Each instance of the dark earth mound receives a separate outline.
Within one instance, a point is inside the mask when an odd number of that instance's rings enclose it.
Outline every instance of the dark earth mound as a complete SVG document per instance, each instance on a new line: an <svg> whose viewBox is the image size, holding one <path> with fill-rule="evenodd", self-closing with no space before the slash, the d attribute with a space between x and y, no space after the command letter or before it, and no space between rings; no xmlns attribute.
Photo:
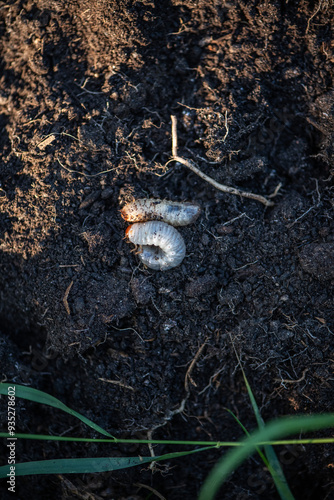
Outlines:
<svg viewBox="0 0 334 500"><path fill-rule="evenodd" d="M265 421L288 414L333 412L334 323L333 312L334 259L333 204L334 72L333 7L329 0L306 1L126 0L8 0L0 2L1 57L0 84L0 373L2 379L46 391L118 437L227 441L240 439L243 432L225 408L232 410L250 431L256 423L235 353L236 349ZM169 500L195 500L206 476L223 453L220 449L157 465L154 473L148 467L103 474L17 477L17 499L133 499L157 498L147 486ZM186 241L187 255L180 267L161 273L144 268L124 238L126 225L119 214L126 201L142 197L198 202L203 213L196 223L180 230ZM276 449L296 500L334 499L333 447L313 445ZM17 461L99 456L150 456L149 447L26 441L17 443ZM17 430L21 432L89 437L97 436L75 419L55 409L17 399ZM260 458L254 457L241 466L221 489L219 499L278 499L274 485ZM219 182L268 197L281 184L272 208L242 197L222 193L178 163L167 163L171 156L171 114L178 118L179 154L195 162L202 171ZM6 430L6 399L1 398L2 430ZM12 498L5 482L0 487L3 498ZM2 446L0 466L7 463L7 449ZM168 453L171 447L157 446L154 454ZM333 436L331 429L318 435Z"/></svg>

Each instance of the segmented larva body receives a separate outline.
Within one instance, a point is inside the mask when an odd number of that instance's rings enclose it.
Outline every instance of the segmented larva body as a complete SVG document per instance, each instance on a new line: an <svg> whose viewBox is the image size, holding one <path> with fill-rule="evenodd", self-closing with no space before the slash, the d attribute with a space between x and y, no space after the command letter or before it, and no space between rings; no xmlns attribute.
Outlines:
<svg viewBox="0 0 334 500"><path fill-rule="evenodd" d="M184 226L194 222L199 216L201 209L199 205L193 203L187 202L180 203L157 199L139 199L130 203L129 203L121 210L121 214L124 219L129 222L144 222L154 220L162 221L173 226Z"/></svg>
<svg viewBox="0 0 334 500"><path fill-rule="evenodd" d="M193 222L198 218L201 210L199 205L191 203L180 203L161 200L139 199L126 205L121 211L121 215L125 220L136 223L128 227L126 231L126 235L131 242L140 246L139 257L144 264L151 269L164 271L178 266L184 260L186 249L183 238L173 226L184 226Z"/></svg>
<svg viewBox="0 0 334 500"><path fill-rule="evenodd" d="M179 265L184 259L186 251L186 247L183 239L179 232L173 227L161 221L149 221L151 222L136 223L128 227L126 231L126 235L131 242L142 247L139 256L141 260L147 267L156 270L165 270L173 268Z"/></svg>

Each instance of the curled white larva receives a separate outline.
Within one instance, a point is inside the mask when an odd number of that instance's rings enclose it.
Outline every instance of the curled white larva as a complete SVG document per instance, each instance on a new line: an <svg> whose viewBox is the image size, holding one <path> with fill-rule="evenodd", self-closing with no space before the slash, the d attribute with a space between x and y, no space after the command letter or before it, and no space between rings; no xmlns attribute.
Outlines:
<svg viewBox="0 0 334 500"><path fill-rule="evenodd" d="M181 263L185 256L186 249L184 241L179 232L173 227L161 221L149 221L151 222L136 223L128 227L126 231L126 235L131 242L141 247L139 257L144 264L151 269L164 271L176 267Z"/></svg>
<svg viewBox="0 0 334 500"><path fill-rule="evenodd" d="M173 226L184 226L193 223L198 217L201 211L200 205L188 202L173 202L165 200L155 199L147 199L139 199L127 204L121 211L121 214L124 219L129 222L143 222L155 220L162 221Z"/></svg>

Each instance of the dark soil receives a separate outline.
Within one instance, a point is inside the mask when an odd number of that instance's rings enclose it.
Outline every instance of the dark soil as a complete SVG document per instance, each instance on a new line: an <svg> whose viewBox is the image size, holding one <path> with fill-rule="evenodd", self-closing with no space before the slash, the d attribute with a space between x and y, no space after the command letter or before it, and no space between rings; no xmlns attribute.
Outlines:
<svg viewBox="0 0 334 500"><path fill-rule="evenodd" d="M200 440L238 440L244 433L225 408L232 410L250 431L257 425L233 348L237 351L265 421L279 416L333 411L334 324L333 311L334 260L333 204L334 72L333 9L330 0L309 1L121 0L7 0L1 2L0 141L0 369L1 378L48 392L118 437ZM147 499L152 487L168 500L195 499L206 476L223 453L217 450L158 465L154 474L149 468L136 468L114 473L79 475L17 477L17 499ZM144 268L124 238L126 226L119 213L126 201L142 197L198 202L203 213L194 225L180 229L187 246L187 256L179 268L161 273ZM276 449L296 500L334 499L332 446L312 446ZM17 443L17 461L96 456L149 456L147 446L112 446L28 441ZM92 431L61 411L17 400L17 431L33 433L95 437ZM258 457L244 463L221 489L219 499L278 499L271 478ZM203 172L224 184L268 196L281 184L273 207L218 191L179 163L165 165L171 155L171 113L178 118L179 154L194 161ZM1 486L2 498L13 498L4 482ZM6 431L6 402L3 397L1 410ZM7 463L7 449L2 447L1 465ZM155 454L171 451L171 447L158 446ZM190 378L185 375L195 358ZM331 429L319 435L332 436Z"/></svg>

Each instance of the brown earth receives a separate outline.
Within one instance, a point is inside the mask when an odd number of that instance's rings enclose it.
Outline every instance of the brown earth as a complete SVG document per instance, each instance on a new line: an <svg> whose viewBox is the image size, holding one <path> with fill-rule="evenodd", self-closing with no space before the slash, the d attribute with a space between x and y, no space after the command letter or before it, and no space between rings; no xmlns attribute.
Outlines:
<svg viewBox="0 0 334 500"><path fill-rule="evenodd" d="M200 440L238 440L243 432L225 408L232 410L249 430L257 427L235 354L236 348L265 421L285 414L333 412L334 323L333 318L334 255L333 210L334 69L333 10L330 0L309 1L121 0L0 1L1 33L0 111L1 136L0 197L0 371L2 379L46 391L119 437ZM154 475L149 468L135 468L116 473L16 478L18 499L147 499L151 492L137 483L153 488L168 500L195 499L204 479L223 452L217 450L158 465ZM194 225L180 229L187 245L187 256L179 268L161 273L145 269L124 239L126 225L119 214L126 201L142 197L198 202L203 213ZM312 446L276 449L295 499L334 499L332 446ZM73 457L150 455L147 446L109 446L28 441L17 444L18 461ZM93 437L92 432L61 411L17 400L17 429L22 432ZM278 499L273 483L259 458L242 464L220 491L219 499ZM273 207L218 191L179 163L165 165L171 155L171 113L178 118L179 154L194 161L204 173L223 183L268 196L281 184ZM5 483L0 486L3 498L12 498ZM155 454L167 453L172 448L158 446ZM7 450L3 447L1 465L7 462ZM193 359L191 378L186 375ZM331 429L320 436L333 436Z"/></svg>

